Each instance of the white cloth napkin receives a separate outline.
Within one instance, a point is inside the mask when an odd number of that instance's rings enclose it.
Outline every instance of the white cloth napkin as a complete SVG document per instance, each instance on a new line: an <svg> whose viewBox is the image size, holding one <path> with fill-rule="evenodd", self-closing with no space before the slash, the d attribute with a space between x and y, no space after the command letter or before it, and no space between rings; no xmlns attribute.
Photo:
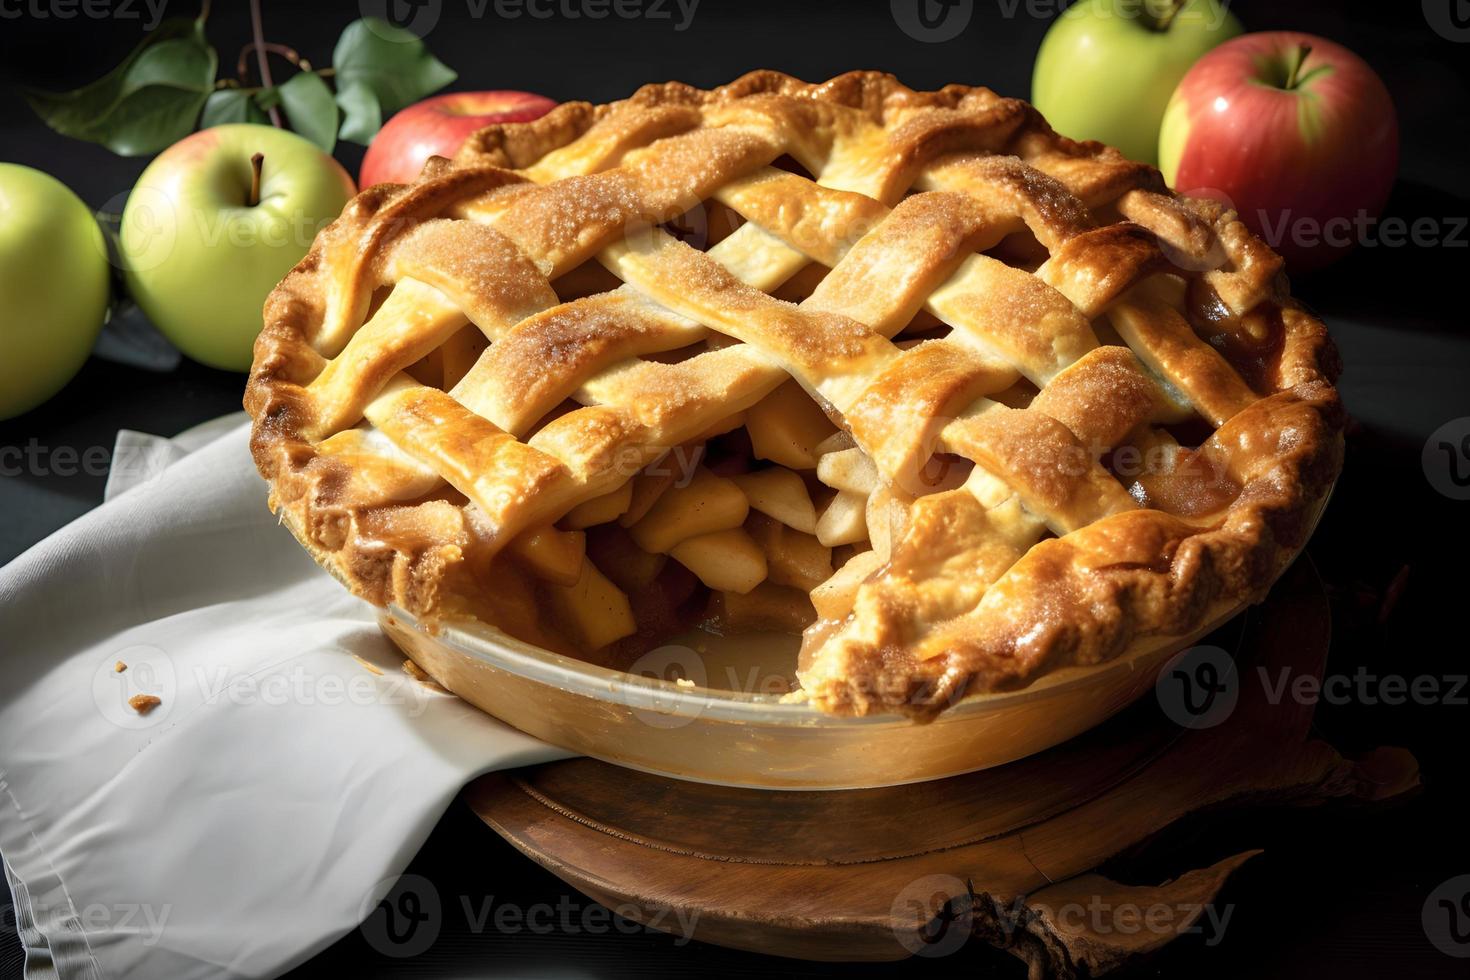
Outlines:
<svg viewBox="0 0 1470 980"><path fill-rule="evenodd" d="M265 487L249 459L246 428L234 417L177 441L120 433L107 502L0 569L0 845L16 905L29 976L71 978L275 976L313 955L355 927L393 883L465 782L485 771L560 758L565 755L407 677L368 609L317 567L265 508ZM134 694L155 694L162 703L143 716L126 703Z"/></svg>

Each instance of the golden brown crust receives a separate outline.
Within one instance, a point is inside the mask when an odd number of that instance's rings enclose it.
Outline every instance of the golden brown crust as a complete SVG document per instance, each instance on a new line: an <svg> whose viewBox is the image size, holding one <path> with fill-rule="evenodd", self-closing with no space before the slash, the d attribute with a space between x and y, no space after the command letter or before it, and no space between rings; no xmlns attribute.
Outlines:
<svg viewBox="0 0 1470 980"><path fill-rule="evenodd" d="M1173 198L1153 169L1054 133L1030 105L959 85L921 94L878 72L853 72L816 85L764 70L708 92L668 82L604 107L569 102L534 122L490 127L472 136L453 164L434 160L415 185L371 187L358 196L270 297L245 398L257 466L271 485L271 505L317 560L368 602L398 605L427 620L483 608L484 564L515 535L615 486L662 450L698 437L794 375L846 424L897 492L935 448L977 461L987 482L914 501L892 560L861 587L851 616L811 631L801 679L812 704L835 713L897 710L928 718L966 693L1023 685L1051 668L1112 658L1142 635L1190 633L1219 602L1257 599L1304 542L1310 519L1340 469L1342 416L1334 388L1337 357L1323 325L1287 298L1280 260L1219 205ZM649 228L713 198L768 236L752 254L753 232L720 254L796 270L813 260L834 268L797 306L773 301L750 277ZM1195 411L1219 429L1207 442L1127 487L1100 463L1127 448L1172 450L1161 430ZM416 383L406 372L465 331L492 338L487 353L466 363L451 392ZM548 283L595 256L630 286L561 305ZM953 326L951 335L900 351L888 340L921 310ZM713 329L741 342L675 365L635 359L697 342ZM1105 321L1131 348L1098 345L1092 330ZM570 394L588 406L534 428ZM818 181L769 168L779 158L799 161ZM1022 377L1040 393L1017 401L1005 391ZM1222 345L1195 336L1202 321L1219 326ZM396 302L413 324L373 314ZM1013 250L1021 267L980 252Z"/></svg>

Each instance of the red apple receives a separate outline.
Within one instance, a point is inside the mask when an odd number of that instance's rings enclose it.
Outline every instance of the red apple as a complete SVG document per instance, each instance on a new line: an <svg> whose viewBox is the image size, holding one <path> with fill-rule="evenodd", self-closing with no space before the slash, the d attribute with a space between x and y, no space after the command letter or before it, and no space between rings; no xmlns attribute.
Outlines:
<svg viewBox="0 0 1470 980"><path fill-rule="evenodd" d="M432 155L453 156L469 134L491 124L534 120L556 106L556 102L541 95L513 90L448 93L429 98L409 106L396 114L382 127L369 146L360 171L359 186L364 188L382 182L408 183L418 177L426 160Z"/></svg>
<svg viewBox="0 0 1470 980"><path fill-rule="evenodd" d="M1166 181L1180 192L1222 197L1235 207L1244 222L1286 258L1293 271L1316 269L1343 255L1366 234L1387 200L1399 165L1399 130L1393 102L1381 79L1360 57L1330 40L1302 33L1272 32L1239 36L1203 56L1182 79L1167 109L1160 138L1160 162Z"/></svg>

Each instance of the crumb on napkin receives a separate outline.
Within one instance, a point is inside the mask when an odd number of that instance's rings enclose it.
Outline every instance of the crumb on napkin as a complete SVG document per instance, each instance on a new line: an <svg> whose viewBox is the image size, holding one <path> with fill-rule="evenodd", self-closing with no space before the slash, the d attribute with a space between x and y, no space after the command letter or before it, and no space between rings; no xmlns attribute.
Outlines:
<svg viewBox="0 0 1470 980"><path fill-rule="evenodd" d="M158 696L146 694L139 694L130 698L128 703L139 715L146 715L163 703Z"/></svg>

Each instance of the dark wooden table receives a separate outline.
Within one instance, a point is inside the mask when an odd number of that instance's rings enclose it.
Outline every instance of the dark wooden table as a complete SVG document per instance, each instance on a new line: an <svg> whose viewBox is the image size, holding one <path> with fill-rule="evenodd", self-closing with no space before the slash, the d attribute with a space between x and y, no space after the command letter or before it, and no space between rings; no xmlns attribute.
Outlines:
<svg viewBox="0 0 1470 980"><path fill-rule="evenodd" d="M1331 36L1363 54L1385 76L1399 107L1404 133L1404 166L1387 217L1432 221L1442 244L1432 247L1380 243L1295 286L1331 326L1348 366L1341 387L1355 419L1346 471L1311 550L1332 596L1335 631L1328 675L1342 677L1345 696L1319 705L1316 726L1345 752L1386 743L1407 746L1423 764L1424 791L1405 804L1373 812L1278 811L1203 829L1210 851L1267 850L1233 877L1221 900L1234 908L1227 932L1218 946L1187 938L1164 952L1145 972L1165 976L1463 977L1467 963L1438 951L1426 937L1421 914L1433 889L1470 868L1462 804L1468 691L1445 697L1466 673L1467 507L1435 490L1421 460L1427 439L1444 424L1470 415L1470 339L1463 298L1470 272L1463 134L1470 129L1469 47L1433 31L1420 4L1239 1L1232 8L1253 29L1299 28ZM897 29L887 1L771 3L702 0L686 30L674 3L672 19L569 18L556 6L551 17L500 17L495 4L429 0L438 22L426 41L460 73L459 88L526 88L561 99L608 100L646 81L676 78L708 86L765 65L815 79L856 67L884 67L921 88L956 81L988 84L1005 94L1028 95L1030 61L1057 3L973 1L971 24L952 42L920 44ZM430 882L443 904L438 937L412 958L387 956L356 931L296 971L291 977L526 977L795 976L1021 975L1017 963L972 944L950 957L891 965L826 967L687 943L617 922L515 852L462 805L451 808L409 870ZM25 417L0 424L0 447L36 448L43 462L59 448L110 450L119 427L171 434L238 407L241 378L188 364L157 374L94 358L65 393ZM0 80L62 88L89 80L118 61L142 34L142 20L7 16L0 24ZM9 89L0 94L0 158L52 171L96 207L116 202L146 164L52 135ZM43 463L0 478L0 563L100 502L106 467L67 469ZM271 37L324 61L341 27L373 4L264 2ZM215 3L211 33L227 64L249 35L244 5ZM1394 704L1383 679L1436 678L1440 696ZM9 908L0 910L0 978L19 971ZM1176 871L1166 848L1154 860L1157 880ZM354 170L361 152L345 145L337 155ZM1434 479L1444 483L1449 460L1440 456Z"/></svg>

